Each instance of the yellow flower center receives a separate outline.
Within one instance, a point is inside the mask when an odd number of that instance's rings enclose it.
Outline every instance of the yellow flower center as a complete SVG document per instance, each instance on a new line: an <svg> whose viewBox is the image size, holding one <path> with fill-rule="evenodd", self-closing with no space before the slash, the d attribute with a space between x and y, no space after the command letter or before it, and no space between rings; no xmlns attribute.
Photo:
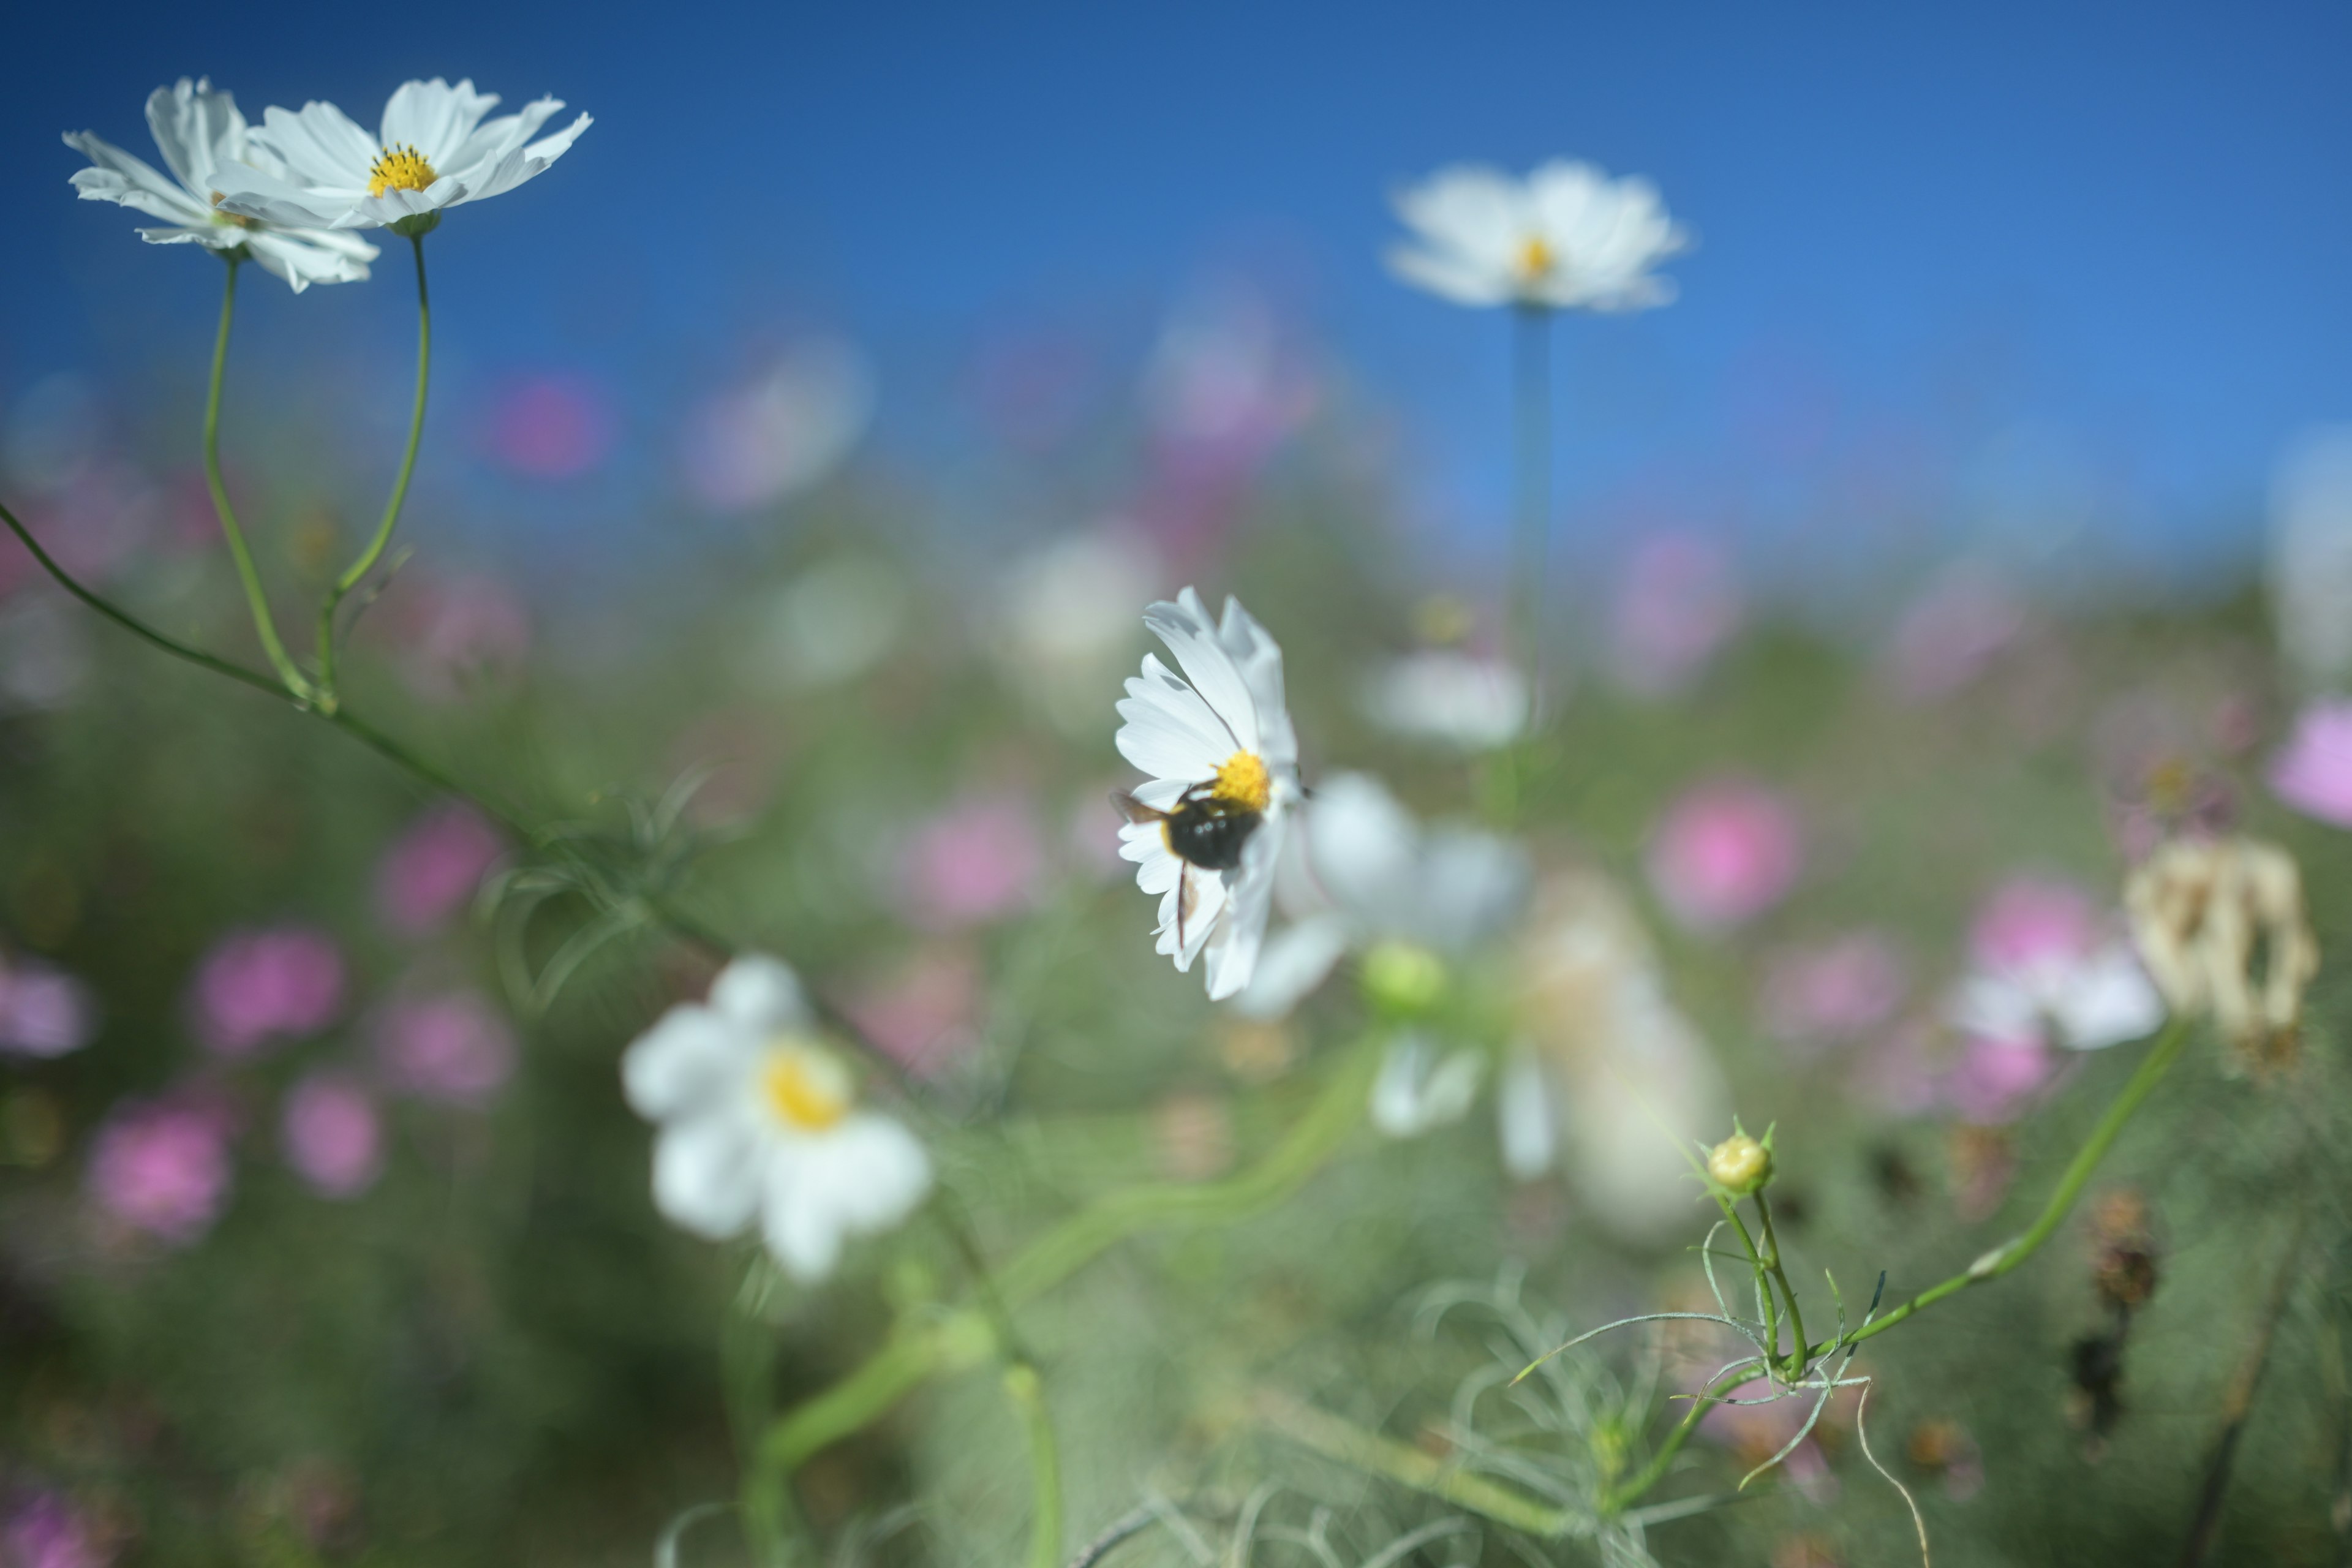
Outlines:
<svg viewBox="0 0 2352 1568"><path fill-rule="evenodd" d="M1519 257L1519 268L1525 278L1532 281L1549 274L1557 265L1558 258L1551 246L1540 237L1530 237L1524 241Z"/></svg>
<svg viewBox="0 0 2352 1568"><path fill-rule="evenodd" d="M215 225L248 228L258 227L257 221L245 216L217 210L226 198L225 193L215 191L211 195L211 203L215 210L212 220Z"/></svg>
<svg viewBox="0 0 2352 1568"><path fill-rule="evenodd" d="M1271 780L1265 763L1255 753L1244 751L1235 752L1219 767L1211 792L1221 801L1255 812L1264 812L1271 800Z"/></svg>
<svg viewBox="0 0 2352 1568"><path fill-rule="evenodd" d="M396 148L385 147L371 167L368 191L371 197L381 197L389 190L425 191L438 177L432 166L413 146L404 145Z"/></svg>
<svg viewBox="0 0 2352 1568"><path fill-rule="evenodd" d="M789 1130L803 1132L823 1131L839 1123L852 1105L851 1085L845 1069L832 1056L803 1042L788 1038L773 1044L760 1069L760 1086L770 1111Z"/></svg>

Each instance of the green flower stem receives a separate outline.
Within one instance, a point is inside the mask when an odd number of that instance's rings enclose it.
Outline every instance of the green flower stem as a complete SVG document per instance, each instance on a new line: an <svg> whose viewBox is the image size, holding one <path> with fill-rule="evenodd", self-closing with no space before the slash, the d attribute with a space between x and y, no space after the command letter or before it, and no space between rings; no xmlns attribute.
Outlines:
<svg viewBox="0 0 2352 1568"><path fill-rule="evenodd" d="M404 506L420 446L429 377L431 349L431 321L422 232L410 235L415 262L419 319L417 371L411 426L402 460L389 500L374 535L357 561L335 582L323 601L318 626L319 694L321 704L331 710L336 706L336 619L340 605L376 565L389 543Z"/></svg>
<svg viewBox="0 0 2352 1568"><path fill-rule="evenodd" d="M1033 1479L1033 1523L1028 1568L1059 1568L1062 1531L1062 1501L1058 1453L1040 1378L1034 1368L1024 1361L1007 1367L1003 1378L1004 1387L1023 1423Z"/></svg>
<svg viewBox="0 0 2352 1568"><path fill-rule="evenodd" d="M263 587L223 481L218 452L219 416L226 355L233 321L236 281L243 258L233 254L226 258L226 279L211 369L203 429L203 461L209 492L245 593L259 640L269 661L289 693L307 701L312 689L286 650L275 626Z"/></svg>
<svg viewBox="0 0 2352 1568"><path fill-rule="evenodd" d="M2025 1232L1980 1257L1966 1270L1933 1287L1866 1326L1812 1348L1813 1356L1826 1355L1840 1343L1852 1344L1868 1339L1939 1300L1976 1284L2001 1277L2024 1262L2056 1233L2098 1165L2129 1120L2181 1052L2190 1031L2187 1019L2177 1016L2166 1025L2131 1078L2070 1163L2038 1218Z"/></svg>
<svg viewBox="0 0 2352 1568"><path fill-rule="evenodd" d="M1642 1469L1603 1497L1601 1512L1609 1517L1616 1517L1666 1475L1675 1457L1704 1417L1727 1390L1756 1376L1752 1362L1746 1366L1734 1366L1717 1375L1691 1403L1690 1408Z"/></svg>
<svg viewBox="0 0 2352 1568"><path fill-rule="evenodd" d="M1560 1539L1579 1532L1582 1515L1530 1497L1517 1489L1471 1472L1446 1459L1364 1428L1334 1415L1282 1396L1267 1395L1256 1402L1256 1413L1265 1424L1286 1437L1341 1464L1382 1476L1524 1533L1542 1539Z"/></svg>
<svg viewBox="0 0 2352 1568"><path fill-rule="evenodd" d="M2189 1035L2189 1021L2176 1015L2158 1034L2136 1071L2073 1158L2035 1222L2021 1235L1983 1255L1967 1269L1929 1289L1867 1324L1807 1348L1807 1359L1813 1362L1866 1340L1968 1287L2000 1277L2020 1266L2056 1233L2121 1131L2179 1055ZM1607 1497L1604 1511L1614 1515L1636 1500L1659 1479L1696 1426L1716 1390L1712 1384L1663 1443L1645 1468Z"/></svg>
<svg viewBox="0 0 2352 1568"><path fill-rule="evenodd" d="M1110 1194L1043 1235L995 1275L1000 1305L988 1310L966 1309L899 1331L845 1379L773 1422L760 1446L745 1492L763 1510L781 1510L782 1488L790 1474L815 1452L865 1427L931 1376L972 1366L1003 1350L991 1313L1019 1307L1054 1288L1119 1241L1157 1228L1213 1228L1240 1223L1286 1199L1328 1160L1359 1121L1378 1060L1377 1039L1370 1037L1352 1049L1288 1134L1253 1168L1221 1182L1195 1184L1150 1184Z"/></svg>
<svg viewBox="0 0 2352 1568"><path fill-rule="evenodd" d="M1763 1263L1786 1302L1791 1329L1793 1364L1787 1374L1791 1378L1801 1378L1811 1359L1798 1297L1788 1280L1765 1189L1759 1187L1753 1196L1761 1220L1763 1241ZM1773 1341L1776 1356L1778 1352L1777 1332Z"/></svg>

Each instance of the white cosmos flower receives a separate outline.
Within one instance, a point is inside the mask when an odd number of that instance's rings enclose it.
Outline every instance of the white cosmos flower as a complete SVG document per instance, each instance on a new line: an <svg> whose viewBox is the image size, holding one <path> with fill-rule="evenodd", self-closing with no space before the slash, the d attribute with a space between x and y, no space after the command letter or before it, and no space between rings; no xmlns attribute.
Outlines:
<svg viewBox="0 0 2352 1568"><path fill-rule="evenodd" d="M1260 1019L1283 1016L1321 984L1344 952L1391 942L1421 949L1443 961L1459 961L1505 932L1525 907L1533 873L1521 847L1496 836L1457 824L1422 825L1376 778L1349 772L1318 784L1314 799L1300 814L1297 837L1307 873L1284 890L1285 908L1298 917L1268 942L1252 984L1234 1000L1237 1010Z"/></svg>
<svg viewBox="0 0 2352 1568"><path fill-rule="evenodd" d="M1658 263L1687 247L1688 236L1668 217L1655 187L1637 176L1613 180L1591 164L1554 159L1520 179L1484 164L1450 166L1396 195L1393 205L1415 240L1390 251L1389 265L1402 279L1462 305L1630 310L1667 303L1674 296L1673 283L1651 271Z"/></svg>
<svg viewBox="0 0 2352 1568"><path fill-rule="evenodd" d="M1296 739L1285 700L1280 647L1235 599L1227 598L1222 623L1211 618L1198 593L1189 586L1175 600L1149 606L1144 624L1167 645L1183 672L1180 676L1150 653L1117 710L1124 721L1115 740L1121 755L1150 777L1132 793L1140 805L1160 813L1176 810L1189 791L1201 790L1224 810L1256 813L1259 823L1241 845L1237 866L1208 870L1177 858L1164 822L1130 822L1121 829L1121 857L1138 864L1138 886L1160 899L1157 951L1173 957L1181 973L1203 955L1208 995L1220 1000L1239 993L1252 979L1265 931L1288 816L1299 796Z"/></svg>
<svg viewBox="0 0 2352 1568"><path fill-rule="evenodd" d="M469 79L452 86L439 79L406 81L391 95L377 133L370 134L331 102L310 101L298 113L272 106L255 138L283 160L283 171L237 169L223 185L223 209L270 222L344 229L389 226L417 218L429 227L443 208L505 194L546 170L593 121L584 112L563 130L535 141L533 136L564 104L551 96L534 100L519 113L484 120L499 98L476 91Z"/></svg>
<svg viewBox="0 0 2352 1568"><path fill-rule="evenodd" d="M356 237L311 226L269 225L220 208L221 193L240 170L281 176L285 165L255 141L231 94L211 90L208 79L182 79L173 87L154 89L145 106L150 129L171 176L89 132L65 133L64 142L90 159L92 166L71 176L82 200L110 201L164 221L167 226L142 228L139 234L150 244L196 244L222 253L242 248L263 268L285 279L298 294L311 283L365 280L378 248Z"/></svg>
<svg viewBox="0 0 2352 1568"><path fill-rule="evenodd" d="M2155 1030L2166 1018L2166 1006L2128 942L2117 938L2082 952L2048 952L2008 963L1987 963L1966 976L1956 988L1948 1005L1951 1023L1971 1036L2009 1043L2051 1041L2074 1050L2092 1050L2142 1038Z"/></svg>
<svg viewBox="0 0 2352 1568"><path fill-rule="evenodd" d="M1457 649L1433 648L1401 657L1380 668L1365 682L1360 706L1374 722L1393 734L1448 746L1467 752L1493 750L1516 741L1525 727L1529 707L1529 683L1512 665Z"/></svg>
<svg viewBox="0 0 2352 1568"><path fill-rule="evenodd" d="M858 1108L848 1067L814 1037L814 1022L793 970L774 958L750 954L732 961L712 984L708 1003L675 1005L625 1052L623 1066L625 1093L634 1110L660 1125L654 1153L656 1206L677 1226L710 1239L726 1239L757 1226L769 1252L794 1277L813 1282L832 1271L847 1237L887 1230L908 1215L929 1192L932 1173L926 1150L908 1130L889 1116Z"/></svg>

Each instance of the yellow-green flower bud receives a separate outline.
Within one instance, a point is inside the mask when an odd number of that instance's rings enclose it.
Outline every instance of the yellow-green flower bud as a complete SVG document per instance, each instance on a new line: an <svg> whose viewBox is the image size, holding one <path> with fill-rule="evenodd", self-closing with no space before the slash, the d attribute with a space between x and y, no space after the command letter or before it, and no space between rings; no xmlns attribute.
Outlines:
<svg viewBox="0 0 2352 1568"><path fill-rule="evenodd" d="M1736 1196L1746 1196L1763 1187L1771 1176L1771 1158L1769 1151L1756 1139L1740 1132L1720 1142L1710 1151L1706 1164L1709 1177Z"/></svg>
<svg viewBox="0 0 2352 1568"><path fill-rule="evenodd" d="M1387 942L1371 948L1363 957L1360 977L1365 992L1377 1007L1392 1014L1414 1016L1428 1013L1443 999L1448 979L1443 960L1426 949L1401 942Z"/></svg>

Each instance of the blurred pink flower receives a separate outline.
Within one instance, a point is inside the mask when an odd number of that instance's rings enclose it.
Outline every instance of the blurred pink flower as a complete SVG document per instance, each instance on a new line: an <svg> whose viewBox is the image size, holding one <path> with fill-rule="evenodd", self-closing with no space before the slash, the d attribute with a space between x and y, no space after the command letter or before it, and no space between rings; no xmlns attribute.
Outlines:
<svg viewBox="0 0 2352 1568"><path fill-rule="evenodd" d="M386 1006L377 1020L374 1043L388 1084L417 1098L471 1107L485 1106L511 1076L518 1058L517 1042L506 1018L485 998L468 990L400 998Z"/></svg>
<svg viewBox="0 0 2352 1568"><path fill-rule="evenodd" d="M2024 627L2024 616L2013 595L1996 579L1972 568L1959 566L1945 574L1910 605L1895 628L1885 653L1885 677L1898 695L1916 700L1928 700L1954 692L1972 681L1996 656L2016 639Z"/></svg>
<svg viewBox="0 0 2352 1568"><path fill-rule="evenodd" d="M497 829L472 805L453 800L432 807L416 816L387 849L378 865L375 889L378 909L388 926L405 934L419 934L437 925L469 901L486 873L505 850Z"/></svg>
<svg viewBox="0 0 2352 1568"><path fill-rule="evenodd" d="M1946 1004L1948 1017L1972 1042L1961 1073L1995 1084L2029 1077L2025 1064L1995 1055L1971 1066L1979 1047L2042 1047L2056 1045L2077 1050L2096 1049L2144 1036L2162 1022L2165 1007L2116 920L2105 920L2087 896L2069 884L2030 876L2011 878L1990 896L1970 929L1971 966ZM1993 1089L1993 1100L2003 1100L2006 1090Z"/></svg>
<svg viewBox="0 0 2352 1568"><path fill-rule="evenodd" d="M1766 1030L1781 1040L1796 1044L1829 1045L1855 1041L1887 1022L1902 1004L1909 986L1902 954L1885 935L1874 931L1857 931L1809 946L1784 950L1773 958L1762 982L1759 1009Z"/></svg>
<svg viewBox="0 0 2352 1568"><path fill-rule="evenodd" d="M338 947L325 932L308 926L290 926L233 932L217 942L198 970L194 996L196 1032L206 1046L219 1055L235 1058L251 1055L271 1043L318 1033L335 1018L343 997L344 966Z"/></svg>
<svg viewBox="0 0 2352 1568"><path fill-rule="evenodd" d="M1034 900L1042 868L1042 847L1031 809L1015 795L995 794L967 795L917 827L902 853L898 868L899 887L909 920L927 929L951 929L999 917L1028 905Z"/></svg>
<svg viewBox="0 0 2352 1568"><path fill-rule="evenodd" d="M2014 1120L2063 1066L2058 1055L2036 1037L2015 1041L1976 1036L1967 1041L1960 1057L1938 1085L1939 1098L1964 1120L1982 1125L1998 1125Z"/></svg>
<svg viewBox="0 0 2352 1568"><path fill-rule="evenodd" d="M1626 689L1665 696L1687 687L1742 624L1746 610L1735 564L1720 544L1701 535L1668 531L1642 540L1623 570L1609 621L1609 662L1617 679Z"/></svg>
<svg viewBox="0 0 2352 1568"><path fill-rule="evenodd" d="M529 656L532 637L527 609L502 583L488 575L472 575L396 584L385 602L393 613L381 618L399 647L398 660L404 678L417 695L434 702L457 700L485 685L499 686L515 679Z"/></svg>
<svg viewBox="0 0 2352 1568"><path fill-rule="evenodd" d="M2299 715L2292 740L2273 762L2269 775L2270 787L2282 802L2305 816L2337 826L2352 826L2352 701L2336 700L2315 703Z"/></svg>
<svg viewBox="0 0 2352 1568"><path fill-rule="evenodd" d="M1728 778L1696 785L1675 801L1654 830L1647 855L1649 878L1658 897L1678 921L1696 932L1718 931L1744 923L1780 901L1792 889L1802 867L1802 847L1793 811L1775 793L1750 782Z"/></svg>
<svg viewBox="0 0 2352 1568"><path fill-rule="evenodd" d="M60 1495L47 1490L36 1492L14 1508L0 1529L0 1568L106 1568L115 1554L101 1544L99 1535L83 1515Z"/></svg>
<svg viewBox="0 0 2352 1568"><path fill-rule="evenodd" d="M224 1107L191 1099L132 1101L117 1110L97 1134L87 1176L91 1196L112 1217L178 1247L198 1240L215 1223L228 1196L233 1176L227 1146L232 1124Z"/></svg>
<svg viewBox="0 0 2352 1568"><path fill-rule="evenodd" d="M69 974L36 958L0 959L0 1055L44 1058L63 1056L85 1045L96 1030L96 1008L86 986Z"/></svg>
<svg viewBox="0 0 2352 1568"><path fill-rule="evenodd" d="M864 1037L919 1078L934 1075L977 1045L977 1016L985 992L979 965L970 952L951 948L919 953L848 996L844 1009Z"/></svg>
<svg viewBox="0 0 2352 1568"><path fill-rule="evenodd" d="M320 1196L337 1199L353 1197L373 1184L383 1169L382 1126L373 1100L350 1078L331 1072L318 1072L299 1082L285 1100L281 1126L281 1142L289 1164Z"/></svg>
<svg viewBox="0 0 2352 1568"><path fill-rule="evenodd" d="M499 393L489 413L486 432L490 454L505 467L529 477L555 479L575 478L597 467L611 447L617 422L609 398L594 384L575 375L537 374L516 379Z"/></svg>
<svg viewBox="0 0 2352 1568"><path fill-rule="evenodd" d="M2031 876L2019 876L2003 882L1986 901L1971 925L1969 942L1973 962L1989 968L2017 968L2052 958L2071 958L2089 952L2101 934L2098 916L2088 896L2070 884Z"/></svg>

